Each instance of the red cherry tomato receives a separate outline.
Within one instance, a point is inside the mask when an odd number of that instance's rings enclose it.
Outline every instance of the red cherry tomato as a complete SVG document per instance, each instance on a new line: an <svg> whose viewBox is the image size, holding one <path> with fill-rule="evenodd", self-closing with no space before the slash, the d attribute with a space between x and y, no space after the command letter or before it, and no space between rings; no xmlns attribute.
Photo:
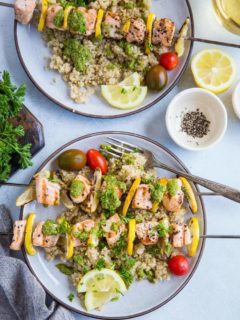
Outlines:
<svg viewBox="0 0 240 320"><path fill-rule="evenodd" d="M102 172L102 174L106 174L108 170L108 165L107 161L99 151L95 149L89 149L87 153L87 162L90 168L94 170L97 168L100 168Z"/></svg>
<svg viewBox="0 0 240 320"><path fill-rule="evenodd" d="M160 58L159 62L161 66L162 66L167 70L171 70L175 68L178 64L179 60L177 54L172 52L166 52L161 55Z"/></svg>
<svg viewBox="0 0 240 320"><path fill-rule="evenodd" d="M178 276L185 275L189 270L189 265L188 261L186 257L182 255L178 255L171 257L168 263L169 270L174 274Z"/></svg>

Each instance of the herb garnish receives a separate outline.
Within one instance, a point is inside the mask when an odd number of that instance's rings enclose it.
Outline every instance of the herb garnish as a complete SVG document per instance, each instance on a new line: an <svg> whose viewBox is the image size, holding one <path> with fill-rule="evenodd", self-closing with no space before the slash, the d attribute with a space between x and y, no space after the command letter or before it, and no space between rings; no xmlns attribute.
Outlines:
<svg viewBox="0 0 240 320"><path fill-rule="evenodd" d="M74 298L75 297L73 293L70 293L68 297L69 301L72 302Z"/></svg>
<svg viewBox="0 0 240 320"><path fill-rule="evenodd" d="M70 275L74 273L74 272L73 268L65 264L60 263L56 265L56 266L60 272L62 272L64 274L69 276Z"/></svg>
<svg viewBox="0 0 240 320"><path fill-rule="evenodd" d="M14 117L18 115L22 108L23 103L26 90L26 86L22 85L18 88L12 84L10 79L10 75L6 70L3 73L2 79L0 82L0 151L0 180L6 181L9 177L12 167L11 161L15 156L18 160L19 167L23 169L28 167L32 165L30 152L31 144L27 144L23 145L19 142L19 138L23 137L25 134L24 128L20 125L15 127L12 125L11 120Z"/></svg>

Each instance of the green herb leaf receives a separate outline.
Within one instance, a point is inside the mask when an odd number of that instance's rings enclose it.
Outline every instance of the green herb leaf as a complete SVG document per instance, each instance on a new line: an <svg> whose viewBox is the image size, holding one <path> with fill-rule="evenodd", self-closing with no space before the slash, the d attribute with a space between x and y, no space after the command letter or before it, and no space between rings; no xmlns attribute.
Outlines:
<svg viewBox="0 0 240 320"><path fill-rule="evenodd" d="M69 301L72 302L74 298L75 297L73 293L70 293L68 297Z"/></svg>
<svg viewBox="0 0 240 320"><path fill-rule="evenodd" d="M73 268L65 264L61 263L57 264L56 266L60 272L62 272L64 274L69 276L70 275L74 273L74 272Z"/></svg>

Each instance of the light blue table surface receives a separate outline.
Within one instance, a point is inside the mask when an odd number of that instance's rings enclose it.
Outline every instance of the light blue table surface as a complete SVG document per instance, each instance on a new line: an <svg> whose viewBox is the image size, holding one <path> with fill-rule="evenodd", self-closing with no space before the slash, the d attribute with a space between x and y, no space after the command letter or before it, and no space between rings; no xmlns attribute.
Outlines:
<svg viewBox="0 0 240 320"><path fill-rule="evenodd" d="M10 71L14 82L18 84L23 82L27 84L26 106L34 113L44 126L46 141L46 146L34 159L33 167L17 173L12 180L27 183L34 172L46 157L63 144L74 138L89 133L106 130L118 130L135 132L149 137L163 144L176 154L188 167L195 174L240 188L240 121L233 112L231 100L233 87L220 96L226 107L229 121L226 134L222 141L212 149L197 153L186 151L174 144L167 133L165 123L165 114L166 108L171 99L181 90L195 86L189 66L178 85L171 93L155 106L141 113L130 117L113 120L99 120L78 116L62 109L50 101L34 87L21 66L15 48L13 34L13 13L11 9L0 7L0 70L6 69ZM211 320L215 319L222 320L228 319L235 320L240 319L240 240L207 240L205 250L200 264L192 279L180 294L162 308L138 319L155 320L161 319L168 320L172 319L185 320ZM240 234L240 206L223 198L208 197L205 201L207 216L207 230L209 234ZM240 38L230 33L218 24L213 14L210 0L190 0L195 20L196 36L218 40L239 43ZM18 217L19 209L14 206L16 196L20 193L19 189L2 187L0 191L0 203L4 203L10 208L14 219ZM240 69L240 50L231 48L222 48L234 57ZM202 49L214 46L203 44L194 44L194 53ZM88 319L76 314L76 319ZM237 80L240 79L239 71Z"/></svg>

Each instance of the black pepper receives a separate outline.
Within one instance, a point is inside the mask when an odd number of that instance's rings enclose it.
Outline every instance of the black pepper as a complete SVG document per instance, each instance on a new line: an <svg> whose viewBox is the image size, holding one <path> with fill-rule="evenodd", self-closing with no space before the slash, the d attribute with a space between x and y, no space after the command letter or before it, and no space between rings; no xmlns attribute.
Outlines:
<svg viewBox="0 0 240 320"><path fill-rule="evenodd" d="M181 130L186 133L190 136L194 138L201 138L207 135L210 130L209 128L210 126L210 122L203 113L198 110L200 109L196 109L196 111L186 112L188 113L183 114L181 124Z"/></svg>

